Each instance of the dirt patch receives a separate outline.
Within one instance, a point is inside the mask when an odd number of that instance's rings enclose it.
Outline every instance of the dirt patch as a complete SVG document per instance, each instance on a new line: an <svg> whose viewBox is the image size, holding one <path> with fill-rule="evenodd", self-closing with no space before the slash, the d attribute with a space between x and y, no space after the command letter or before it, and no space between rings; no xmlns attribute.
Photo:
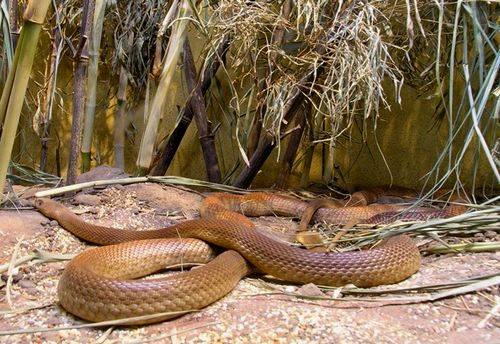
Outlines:
<svg viewBox="0 0 500 344"><path fill-rule="evenodd" d="M4 210L0 211L0 239L2 248L9 247L7 246L15 244L20 240L30 240L43 230L43 226L50 222L48 219L36 211L30 210L16 210ZM8 257L5 254L4 250L0 250L0 259L4 260Z"/></svg>
<svg viewBox="0 0 500 344"><path fill-rule="evenodd" d="M9 335L0 336L0 343L80 343L93 342L112 343L141 342L170 343L380 343L498 343L500 334L498 313L491 313L499 305L498 285L479 291L432 302L418 302L401 305L379 300L385 295L351 296L346 288L316 291L282 283L271 278L250 277L240 282L235 290L223 299L204 309L167 322L139 327L107 329L62 329L52 332ZM139 184L111 187L101 190L87 190L86 194L97 196L100 201L93 203L64 201L80 216L87 221L102 225L145 230L164 226L198 216L198 209L202 196L184 189L156 184ZM85 324L64 311L57 303L57 283L66 262L38 264L28 263L13 271L12 284L0 283L0 331ZM38 249L56 253L79 253L90 245L82 242L51 221L32 210L6 211L0 212L0 264L8 263L11 259L25 256ZM418 273L397 286L402 288L456 281L500 272L500 253L457 254L423 257L422 267ZM280 233L282 239L286 240L297 225L289 219L267 217L254 220L260 225ZM285 295L293 293L321 296L327 300L315 299Z"/></svg>

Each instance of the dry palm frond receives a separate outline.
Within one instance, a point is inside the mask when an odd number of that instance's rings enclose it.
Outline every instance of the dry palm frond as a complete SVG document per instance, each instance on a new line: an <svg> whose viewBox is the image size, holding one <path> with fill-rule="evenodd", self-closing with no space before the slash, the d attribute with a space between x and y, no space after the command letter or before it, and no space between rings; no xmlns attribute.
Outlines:
<svg viewBox="0 0 500 344"><path fill-rule="evenodd" d="M10 168L12 172L7 174L7 178L13 180L16 184L27 185L47 185L51 186L56 187L62 183L62 178L42 171L37 170L25 165L18 164L14 162L10 162Z"/></svg>

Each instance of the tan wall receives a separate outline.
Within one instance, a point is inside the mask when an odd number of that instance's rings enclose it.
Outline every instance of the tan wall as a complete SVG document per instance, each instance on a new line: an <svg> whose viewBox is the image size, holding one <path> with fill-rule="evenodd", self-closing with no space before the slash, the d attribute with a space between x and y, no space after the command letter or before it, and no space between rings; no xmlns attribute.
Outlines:
<svg viewBox="0 0 500 344"><path fill-rule="evenodd" d="M358 130L354 129L350 140L343 140L337 143L337 184L349 190L388 183L415 188L421 186L423 179L438 157L446 140L447 132L446 120L439 126L435 125L434 110L438 100L427 95L419 97L411 87L403 87L401 106L391 101L391 110L382 110L377 121L376 136L381 149L377 147L373 129L369 129L366 144L362 144L362 139ZM67 61L62 65L58 85L61 91L58 101L52 133L50 164L49 172L55 173L55 150L58 139L62 165L62 173L66 173L66 158L69 153L69 142L71 118L72 63ZM96 135L94 141L102 164L113 165L113 117L116 99L106 102L107 95L116 93L110 87L116 88L117 76L109 76L109 71L101 69L98 87L98 97L97 116L95 124ZM206 179L206 173L196 130L193 122L167 174ZM38 165L40 148L38 138L32 129L32 116L34 109L25 107L17 156L21 162ZM222 126L219 130L216 139L219 155L219 163L224 174L231 169L239 154L232 129ZM143 129L143 103L128 111L129 120L138 129L134 135L131 130L126 148L126 171L133 174L141 134ZM186 94L185 86L178 73L175 85L169 93L169 99L161 125L161 135L164 136L173 129L177 115L177 108L183 105ZM265 164L263 172L259 173L253 185L260 187L272 186L276 182L277 168L277 155L275 151ZM322 181L321 170L321 149L317 147L310 179L313 183ZM489 168L485 163L482 154L482 166L478 171L477 180L478 184L494 182ZM472 155L468 155L468 161L463 167L461 177L468 183L472 183ZM297 187L302 172L300 163L298 169L293 171L290 184ZM44 62L37 64L34 75L37 82L42 82L41 73L45 67ZM223 116L228 115L214 110L216 121L224 122ZM390 102L394 97L391 88L387 88L387 97ZM36 94L37 88L32 82L31 95ZM387 166L383 160L381 152L385 158ZM42 49L39 56L44 54ZM471 146L476 147L475 141Z"/></svg>

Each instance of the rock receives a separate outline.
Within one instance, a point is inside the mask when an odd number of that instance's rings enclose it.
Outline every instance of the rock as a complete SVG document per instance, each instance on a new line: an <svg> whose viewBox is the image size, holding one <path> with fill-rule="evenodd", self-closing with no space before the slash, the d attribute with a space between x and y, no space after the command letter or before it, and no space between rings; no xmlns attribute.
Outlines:
<svg viewBox="0 0 500 344"><path fill-rule="evenodd" d="M59 223L57 223L59 222L55 220L51 220L49 223L49 224L51 227L55 227L58 226Z"/></svg>
<svg viewBox="0 0 500 344"><path fill-rule="evenodd" d="M17 283L22 279L23 275L20 273L14 273L12 276L12 281L13 283ZM3 273L1 276L1 280L5 282L7 282L8 278L9 277L7 273Z"/></svg>
<svg viewBox="0 0 500 344"><path fill-rule="evenodd" d="M125 191L126 189L123 185L119 184L117 184L110 187L117 189L119 191Z"/></svg>
<svg viewBox="0 0 500 344"><path fill-rule="evenodd" d="M141 209L140 208L136 206L133 206L129 208L129 212L135 215L139 214L141 211Z"/></svg>
<svg viewBox="0 0 500 344"><path fill-rule="evenodd" d="M312 283L307 283L309 284L304 285L297 290L297 293L304 296L309 296L314 297L318 296L320 297L324 297L325 295L316 285Z"/></svg>
<svg viewBox="0 0 500 344"><path fill-rule="evenodd" d="M101 165L92 170L88 172L84 173L77 177L77 183L92 182L90 181L105 180L114 179L127 178L130 176L123 171L123 170L104 165Z"/></svg>
<svg viewBox="0 0 500 344"><path fill-rule="evenodd" d="M19 286L25 289L34 289L36 288L36 284L30 280L28 279L22 279L18 281L18 286Z"/></svg>
<svg viewBox="0 0 500 344"><path fill-rule="evenodd" d="M90 206L96 206L102 203L98 196L94 195L79 193L74 197L73 202L74 204L78 204Z"/></svg>
<svg viewBox="0 0 500 344"><path fill-rule="evenodd" d="M491 239L496 237L496 232L492 230L489 230L485 232L484 235L487 238Z"/></svg>
<svg viewBox="0 0 500 344"><path fill-rule="evenodd" d="M30 200L20 198L17 202L20 207L31 207L32 205L32 201Z"/></svg>

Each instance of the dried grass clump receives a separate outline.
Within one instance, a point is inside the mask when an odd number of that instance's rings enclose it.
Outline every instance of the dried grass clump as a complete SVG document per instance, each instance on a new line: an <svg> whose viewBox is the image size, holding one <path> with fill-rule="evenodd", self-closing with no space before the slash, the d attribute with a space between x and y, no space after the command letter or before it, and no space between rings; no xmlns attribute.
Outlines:
<svg viewBox="0 0 500 344"><path fill-rule="evenodd" d="M227 67L234 89L232 104L237 104L238 116L243 116L248 107L242 106L256 100L258 108L262 108L262 121L266 129L278 138L286 105L298 87L311 102L314 110L314 121L317 130L326 123L326 133L317 137L318 141L333 141L352 124L354 116L359 115L365 119L378 113L380 106L387 106L383 88L383 81L389 79L395 86L397 95L404 79L392 56L394 50L403 49L391 45L394 38L390 32L393 17L401 15L401 9L393 8L384 1L360 2L296 1L288 17L282 11L280 5L268 2L256 1L250 5L244 1L219 1L207 25L212 43L229 34L234 44ZM237 90L249 81L253 83L250 91L246 90L243 94ZM304 83L303 76L312 71L316 74L311 82ZM390 17L385 14L391 9Z"/></svg>
<svg viewBox="0 0 500 344"><path fill-rule="evenodd" d="M449 140L443 147L442 153L429 173L426 185L436 185L438 189L453 176L459 189L464 156L474 154L474 177L479 176L480 160L484 157L498 183L500 179L491 151L497 139L494 128L498 106L498 93L493 87L500 61L496 40L499 34L494 5L484 2L371 1L367 2L355 1L335 2L320 0L279 1L220 1L213 7L205 28L208 33L209 50L225 37L231 37L232 43L225 68L232 95L231 112L223 108L228 119L233 117L240 151L244 155L244 144L255 123L259 122L278 144L284 134L283 125L289 121L288 112L299 91L312 107L306 122L312 129L307 144L323 143L329 146L328 160L325 169L334 164L335 146L341 136L349 137L354 122L366 138L367 128L376 130L379 110L389 104L384 91L393 84L396 103L400 101L400 91L404 81L413 86L426 98L435 98L440 101L434 110L437 124L443 123L449 130ZM459 132L467 131L466 140L460 139ZM475 180L470 186L473 191L477 187Z"/></svg>

